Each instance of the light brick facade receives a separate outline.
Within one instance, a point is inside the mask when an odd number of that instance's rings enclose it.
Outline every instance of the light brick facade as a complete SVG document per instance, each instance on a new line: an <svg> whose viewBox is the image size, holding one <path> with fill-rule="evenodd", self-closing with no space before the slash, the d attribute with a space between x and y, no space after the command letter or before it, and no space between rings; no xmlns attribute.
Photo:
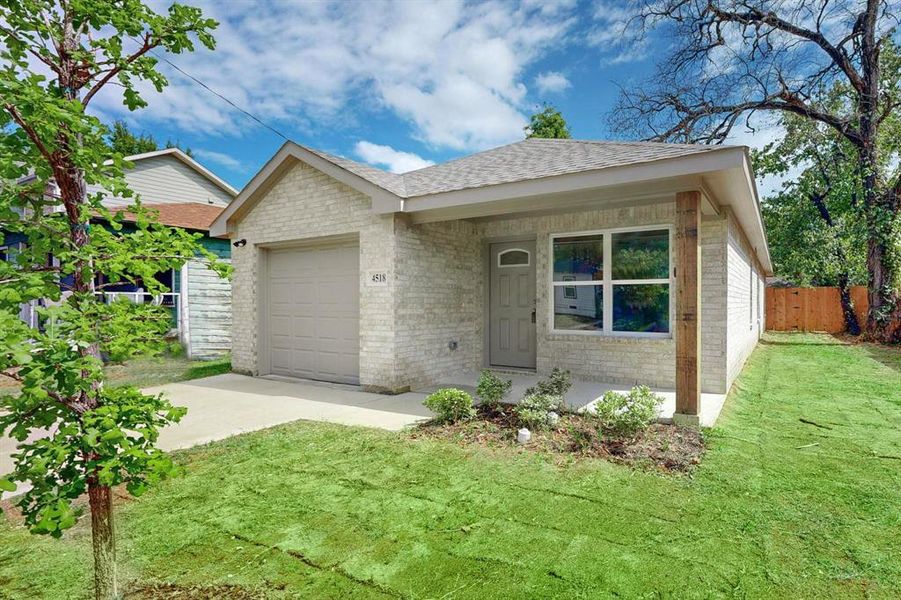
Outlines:
<svg viewBox="0 0 901 600"><path fill-rule="evenodd" d="M266 341L259 339L260 289L264 282L266 248L273 245L337 239L360 244L360 382L364 387L389 391L436 382L454 373L475 370L485 365L487 245L494 240L531 239L536 241L537 370L541 375L557 365L571 370L576 377L621 384L641 384L672 388L675 384L675 345L672 338L608 337L552 333L548 325L550 234L647 225L671 225L674 221L674 202L538 216L412 224L406 214L373 215L368 197L298 161L236 224L232 239L247 239L247 245L233 252L234 367L241 371L258 374ZM748 332L727 342L742 313L741 303L748 295L731 287L747 254L736 225L727 215L703 220L700 235L702 250L701 374L703 391L724 393L756 339ZM369 286L365 281L370 270L388 273L387 286Z"/></svg>

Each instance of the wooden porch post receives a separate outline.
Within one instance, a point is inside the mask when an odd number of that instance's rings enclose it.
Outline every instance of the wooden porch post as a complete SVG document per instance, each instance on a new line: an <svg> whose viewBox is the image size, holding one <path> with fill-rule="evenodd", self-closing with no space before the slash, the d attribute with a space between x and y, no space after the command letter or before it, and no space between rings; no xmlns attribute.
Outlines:
<svg viewBox="0 0 901 600"><path fill-rule="evenodd" d="M676 406L674 424L698 426L700 410L700 281L701 277L699 237L700 215L700 191L689 191L676 193L675 260L676 299L675 306L676 384Z"/></svg>

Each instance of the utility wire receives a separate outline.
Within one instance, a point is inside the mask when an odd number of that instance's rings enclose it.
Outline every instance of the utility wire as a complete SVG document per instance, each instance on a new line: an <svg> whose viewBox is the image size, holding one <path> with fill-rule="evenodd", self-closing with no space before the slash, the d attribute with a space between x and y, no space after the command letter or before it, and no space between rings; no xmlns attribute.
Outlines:
<svg viewBox="0 0 901 600"><path fill-rule="evenodd" d="M202 87L251 119L260 125L276 134L285 140L289 141L288 137L276 128L268 124L250 112L244 109L222 94L213 89L202 81L184 70L167 58L154 51L150 50L150 54L165 62L177 71ZM138 39L132 38L135 41L140 43Z"/></svg>

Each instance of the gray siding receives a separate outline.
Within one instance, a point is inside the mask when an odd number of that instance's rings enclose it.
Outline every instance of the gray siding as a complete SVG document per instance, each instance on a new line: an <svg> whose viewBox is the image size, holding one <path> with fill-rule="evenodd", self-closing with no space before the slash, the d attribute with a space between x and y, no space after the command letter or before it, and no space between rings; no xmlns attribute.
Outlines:
<svg viewBox="0 0 901 600"><path fill-rule="evenodd" d="M146 204L165 203L209 203L225 206L231 201L232 196L207 178L174 156L163 155L155 157L143 159L134 163L134 167L126 171L125 177L131 188ZM103 203L110 207L128 206L133 201L119 198L107 197ZM95 193L101 188L93 187L88 192Z"/></svg>
<svg viewBox="0 0 901 600"><path fill-rule="evenodd" d="M208 269L202 261L193 260L187 264L188 279L187 284L187 305L189 321L188 342L190 358L207 359L221 356L230 352L232 323L231 308L231 284L229 280L221 278L214 272ZM219 259L223 262L229 263L229 259Z"/></svg>

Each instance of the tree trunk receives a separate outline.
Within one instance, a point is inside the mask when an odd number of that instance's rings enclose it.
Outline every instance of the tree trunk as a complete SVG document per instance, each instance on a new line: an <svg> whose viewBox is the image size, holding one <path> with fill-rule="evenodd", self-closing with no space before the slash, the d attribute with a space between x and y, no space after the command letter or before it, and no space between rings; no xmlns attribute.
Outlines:
<svg viewBox="0 0 901 600"><path fill-rule="evenodd" d="M91 512L92 535L94 562L94 584L96 600L114 600L118 598L116 556L113 514L112 491L110 487L100 485L96 483L89 483L88 493Z"/></svg>
<svg viewBox="0 0 901 600"><path fill-rule="evenodd" d="M847 333L856 336L860 335L861 331L860 325L856 314L850 292L849 277L847 273L841 273L838 277L838 283L841 305Z"/></svg>

